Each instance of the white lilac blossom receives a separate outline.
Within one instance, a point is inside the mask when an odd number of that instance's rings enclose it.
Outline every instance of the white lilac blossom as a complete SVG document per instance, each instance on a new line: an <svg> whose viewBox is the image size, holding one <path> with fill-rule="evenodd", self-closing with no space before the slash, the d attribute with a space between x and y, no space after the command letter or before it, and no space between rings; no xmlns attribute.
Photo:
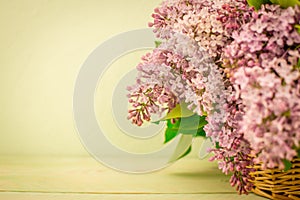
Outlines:
<svg viewBox="0 0 300 200"><path fill-rule="evenodd" d="M236 98L241 100L243 105L243 116L239 123L239 132L243 132L246 138L250 143L253 150L256 155L255 162L261 162L264 168L272 168L277 167L284 168L283 159L292 160L297 154L296 149L299 148L300 134L300 70L298 62L300 58L300 36L294 26L300 24L300 12L298 7L283 9L278 6L272 5L265 5L257 13L253 13L251 21L243 26L241 29L233 34L234 41L225 49L225 54L224 59L228 68L227 72L232 82L237 93Z"/></svg>

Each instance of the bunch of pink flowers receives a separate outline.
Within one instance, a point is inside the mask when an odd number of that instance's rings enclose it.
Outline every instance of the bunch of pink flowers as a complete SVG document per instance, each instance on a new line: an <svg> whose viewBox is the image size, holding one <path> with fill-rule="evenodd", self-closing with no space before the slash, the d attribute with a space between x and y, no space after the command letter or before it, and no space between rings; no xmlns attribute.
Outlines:
<svg viewBox="0 0 300 200"><path fill-rule="evenodd" d="M300 12L297 6L284 9L277 5L263 5L257 12L244 0L164 0L160 6L154 10L154 21L148 24L153 28L158 38L164 41L150 53L146 54L137 68L139 72L135 85L128 87L131 107L127 118L140 127L144 121L151 121L151 114L166 114L183 102L187 104L187 108L200 116L205 116L208 123L204 128L207 138L208 136L216 147L209 150L214 153L210 160L217 160L220 168L225 174L232 173L230 181L232 186L236 186L239 193L246 193L252 189L252 179L251 174L253 164L261 162L265 168L284 167L283 160L292 160L296 155L299 148L300 132L300 36L295 27L300 23Z"/></svg>
<svg viewBox="0 0 300 200"><path fill-rule="evenodd" d="M252 20L244 26L238 31L233 34L234 41L230 45L226 47L224 58L228 67L227 71L230 75L230 80L234 84L237 96L242 100L244 107L244 112L243 117L238 126L240 132L244 132L245 138L249 141L254 152L257 155L256 162L261 162L265 168L273 168L278 166L282 169L284 168L283 159L292 160L297 154L296 148L299 148L300 134L300 67L298 63L300 56L300 35L294 27L300 23L300 12L299 7L283 9L276 5L267 5L262 7L259 11L252 14Z"/></svg>

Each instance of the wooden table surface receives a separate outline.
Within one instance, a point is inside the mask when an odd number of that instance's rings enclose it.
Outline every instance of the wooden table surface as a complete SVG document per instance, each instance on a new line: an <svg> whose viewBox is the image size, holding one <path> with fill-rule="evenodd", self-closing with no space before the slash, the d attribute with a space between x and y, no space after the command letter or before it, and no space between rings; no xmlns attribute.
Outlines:
<svg viewBox="0 0 300 200"><path fill-rule="evenodd" d="M128 174L115 171L104 166L90 157L40 157L0 156L0 200L46 200L50 199L77 200L82 199L86 200L103 199L111 200L122 199L130 200L147 199L171 200L208 199L218 200L231 199L255 200L264 199L253 194L238 196L228 182L230 176L224 176L217 168L216 163L212 163L206 160L200 160L193 158L185 158L166 168L157 172L144 174Z"/></svg>

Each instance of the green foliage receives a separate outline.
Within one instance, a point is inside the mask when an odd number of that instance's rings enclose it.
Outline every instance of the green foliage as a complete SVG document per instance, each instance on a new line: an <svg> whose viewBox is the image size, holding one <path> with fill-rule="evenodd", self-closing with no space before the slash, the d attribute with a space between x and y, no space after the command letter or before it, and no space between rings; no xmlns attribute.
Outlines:
<svg viewBox="0 0 300 200"><path fill-rule="evenodd" d="M160 41L155 41L155 46L156 48L159 47L162 42Z"/></svg>
<svg viewBox="0 0 300 200"><path fill-rule="evenodd" d="M289 171L287 170L291 169L292 165L293 164L289 161L285 159L283 160L284 166L285 166L284 171Z"/></svg>
<svg viewBox="0 0 300 200"><path fill-rule="evenodd" d="M268 4L272 3L268 0L247 0L247 1L249 5L254 7L256 10L260 9L262 4Z"/></svg>
<svg viewBox="0 0 300 200"><path fill-rule="evenodd" d="M300 1L298 0L270 0L273 4L277 4L284 8L290 7L290 6L292 7L296 5L300 5Z"/></svg>
<svg viewBox="0 0 300 200"><path fill-rule="evenodd" d="M173 154L170 158L169 161L170 163L175 161L187 155L191 150L191 145L193 137L192 135L185 135L181 134L175 150L174 150Z"/></svg>
<svg viewBox="0 0 300 200"><path fill-rule="evenodd" d="M163 142L167 143L174 138L179 134L193 135L195 137L201 136L204 137L206 136L205 132L203 129L207 122L205 119L205 116L200 116L196 114L194 114L193 116L175 119L175 123L171 123L171 119L167 119L167 127L165 133L165 141Z"/></svg>
<svg viewBox="0 0 300 200"><path fill-rule="evenodd" d="M198 128L196 135L195 133L195 137L206 137L206 134L203 128L204 128L204 126L200 128Z"/></svg>
<svg viewBox="0 0 300 200"><path fill-rule="evenodd" d="M160 120L160 121L170 119L174 119L178 118L189 117L195 114L190 110L186 107L189 106L185 103L179 103L181 104L177 104L176 107L171 110L165 117Z"/></svg>
<svg viewBox="0 0 300 200"><path fill-rule="evenodd" d="M189 117L187 117L181 118L180 123L178 129L179 127L179 132L181 132L183 134L191 134L196 135L198 129L203 128L208 122L204 119L207 117L203 116L200 116L196 114L193 115Z"/></svg>
<svg viewBox="0 0 300 200"><path fill-rule="evenodd" d="M300 25L298 24L296 25L295 26L295 27L298 33L300 34Z"/></svg>
<svg viewBox="0 0 300 200"><path fill-rule="evenodd" d="M300 0L247 0L248 4L251 6L255 7L256 10L260 9L262 4L277 4L281 6L282 8L286 8L291 6L292 7L296 5L300 5Z"/></svg>
<svg viewBox="0 0 300 200"><path fill-rule="evenodd" d="M218 141L217 143L216 141L216 148L219 149L221 148Z"/></svg>
<svg viewBox="0 0 300 200"><path fill-rule="evenodd" d="M165 131L165 139L164 143L166 143L170 141L180 134L182 134L182 138L183 136L196 137L206 137L206 134L203 128L208 123L206 120L206 116L200 116L194 113L186 107L189 106L185 103L180 103L173 109L163 118L157 121L151 123L159 124L162 121L166 121L167 125L167 127ZM172 158L171 160L177 160L185 156L190 153L191 149L191 145L185 152L183 155ZM182 144L178 144L178 151L182 151L183 146L181 145L187 145L184 143Z"/></svg>
<svg viewBox="0 0 300 200"><path fill-rule="evenodd" d="M299 58L297 63L298 64L294 66L293 69L296 70L300 70L300 58Z"/></svg>
<svg viewBox="0 0 300 200"><path fill-rule="evenodd" d="M189 146L189 147L184 154L179 157L178 160L184 157L190 153L192 149L192 146Z"/></svg>
<svg viewBox="0 0 300 200"><path fill-rule="evenodd" d="M174 128L168 126L165 132L165 139L164 143L166 143L170 141L174 138L179 134L178 129ZM167 123L168 124L170 124L171 123L169 119Z"/></svg>

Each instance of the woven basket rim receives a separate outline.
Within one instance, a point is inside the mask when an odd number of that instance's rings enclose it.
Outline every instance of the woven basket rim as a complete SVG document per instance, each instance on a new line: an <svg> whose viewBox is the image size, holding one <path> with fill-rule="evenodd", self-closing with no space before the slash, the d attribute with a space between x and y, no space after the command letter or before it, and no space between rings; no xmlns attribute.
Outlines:
<svg viewBox="0 0 300 200"><path fill-rule="evenodd" d="M286 171L278 169L268 169L264 170L261 168L261 164L257 164L252 167L256 170L250 173L253 178L252 182L254 186L252 191L258 195L266 197L270 199L287 200L300 200L300 158L296 158L291 161L292 165L291 169Z"/></svg>

